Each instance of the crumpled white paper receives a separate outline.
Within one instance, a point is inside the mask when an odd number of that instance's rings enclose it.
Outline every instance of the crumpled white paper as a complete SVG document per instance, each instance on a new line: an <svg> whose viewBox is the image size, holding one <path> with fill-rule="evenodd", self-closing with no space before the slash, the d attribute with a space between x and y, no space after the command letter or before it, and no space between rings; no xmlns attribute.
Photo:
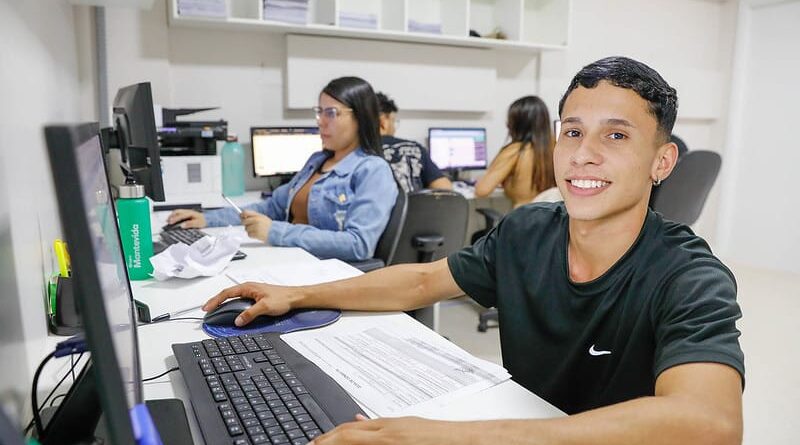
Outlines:
<svg viewBox="0 0 800 445"><path fill-rule="evenodd" d="M189 279L200 276L214 276L220 274L228 264L238 249L242 241L240 236L232 231L218 236L208 235L189 246L183 243L177 243L170 246L161 253L150 258L153 269L153 276L156 280L163 281L173 277Z"/></svg>

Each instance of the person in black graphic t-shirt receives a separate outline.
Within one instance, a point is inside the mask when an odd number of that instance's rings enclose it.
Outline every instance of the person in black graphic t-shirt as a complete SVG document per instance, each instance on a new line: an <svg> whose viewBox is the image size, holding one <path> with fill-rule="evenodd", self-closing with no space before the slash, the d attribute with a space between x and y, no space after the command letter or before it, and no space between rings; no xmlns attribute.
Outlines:
<svg viewBox="0 0 800 445"><path fill-rule="evenodd" d="M278 315L294 308L314 307L377 311L414 309L465 293L484 305L498 308L503 362L514 380L571 415L565 418L446 422L414 418L364 420L345 424L316 439L314 445L363 444L506 444L510 443L631 444L736 444L742 441L742 393L744 382L744 362L736 322L742 315L736 300L736 282L730 270L713 255L707 243L686 226L663 219L647 207L651 187L670 175L677 160L677 146L668 140L677 114L677 93L651 67L624 57L610 57L585 66L573 79L560 102L561 133L554 151L555 179L565 202L529 204L515 209L481 240L439 262L392 266L348 280L323 285L293 288L256 284L239 285L223 291L204 305L208 311L227 299L244 295L258 301L236 321L241 326L260 314Z"/></svg>
<svg viewBox="0 0 800 445"><path fill-rule="evenodd" d="M399 184L406 193L427 188L452 190L453 186L451 182L433 162L427 150L417 142L394 137L396 130L398 108L393 100L378 91L377 96L380 109L380 128L384 157L388 161Z"/></svg>

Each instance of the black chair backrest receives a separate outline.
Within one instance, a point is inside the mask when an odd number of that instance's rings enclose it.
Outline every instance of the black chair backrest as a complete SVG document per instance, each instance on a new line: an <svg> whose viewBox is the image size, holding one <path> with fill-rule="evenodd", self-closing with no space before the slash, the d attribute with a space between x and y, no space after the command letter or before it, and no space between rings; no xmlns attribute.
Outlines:
<svg viewBox="0 0 800 445"><path fill-rule="evenodd" d="M467 200L459 193L447 190L420 190L407 194L407 214L398 241L395 253L392 259L386 265L438 260L463 247L466 234L469 208Z"/></svg>
<svg viewBox="0 0 800 445"><path fill-rule="evenodd" d="M385 229L379 240L373 257L382 260L385 265L390 264L395 254L398 243L401 230L405 224L407 216L407 196L405 192L398 187L398 193L396 201L391 213L390 218Z"/></svg>
<svg viewBox="0 0 800 445"><path fill-rule="evenodd" d="M667 219L689 225L693 224L699 217L711 189L718 175L721 165L721 156L714 151L692 150L681 156L672 173L658 188L656 193L652 197L652 208L663 215Z"/></svg>

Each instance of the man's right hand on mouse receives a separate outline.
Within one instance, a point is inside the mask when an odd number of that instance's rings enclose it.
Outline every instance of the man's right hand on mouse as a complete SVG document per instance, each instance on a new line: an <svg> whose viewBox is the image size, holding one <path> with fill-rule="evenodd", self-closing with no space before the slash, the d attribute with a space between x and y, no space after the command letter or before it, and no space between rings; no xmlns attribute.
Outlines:
<svg viewBox="0 0 800 445"><path fill-rule="evenodd" d="M177 209L171 213L167 219L167 224L174 224L181 221L180 228L184 229L191 228L204 228L207 224L204 215L200 212L187 209Z"/></svg>
<svg viewBox="0 0 800 445"><path fill-rule="evenodd" d="M239 327L244 326L260 315L278 316L286 313L293 308L291 303L297 300L295 288L251 282L242 284L225 289L207 301L202 308L206 312L211 311L225 301L234 298L249 298L256 301L253 305L238 316L235 321L235 325Z"/></svg>

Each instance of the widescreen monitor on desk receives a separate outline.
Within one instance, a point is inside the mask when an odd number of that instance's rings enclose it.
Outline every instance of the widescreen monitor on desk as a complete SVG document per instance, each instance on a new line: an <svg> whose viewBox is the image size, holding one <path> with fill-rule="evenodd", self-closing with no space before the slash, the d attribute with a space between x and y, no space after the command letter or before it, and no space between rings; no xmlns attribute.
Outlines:
<svg viewBox="0 0 800 445"><path fill-rule="evenodd" d="M253 165L253 172L255 176L292 175L301 169L312 154L323 149L318 127L251 127L251 141Z"/></svg>
<svg viewBox="0 0 800 445"><path fill-rule="evenodd" d="M432 161L440 168L453 171L466 170L485 169L487 164L486 130L482 128L429 128L429 149Z"/></svg>

